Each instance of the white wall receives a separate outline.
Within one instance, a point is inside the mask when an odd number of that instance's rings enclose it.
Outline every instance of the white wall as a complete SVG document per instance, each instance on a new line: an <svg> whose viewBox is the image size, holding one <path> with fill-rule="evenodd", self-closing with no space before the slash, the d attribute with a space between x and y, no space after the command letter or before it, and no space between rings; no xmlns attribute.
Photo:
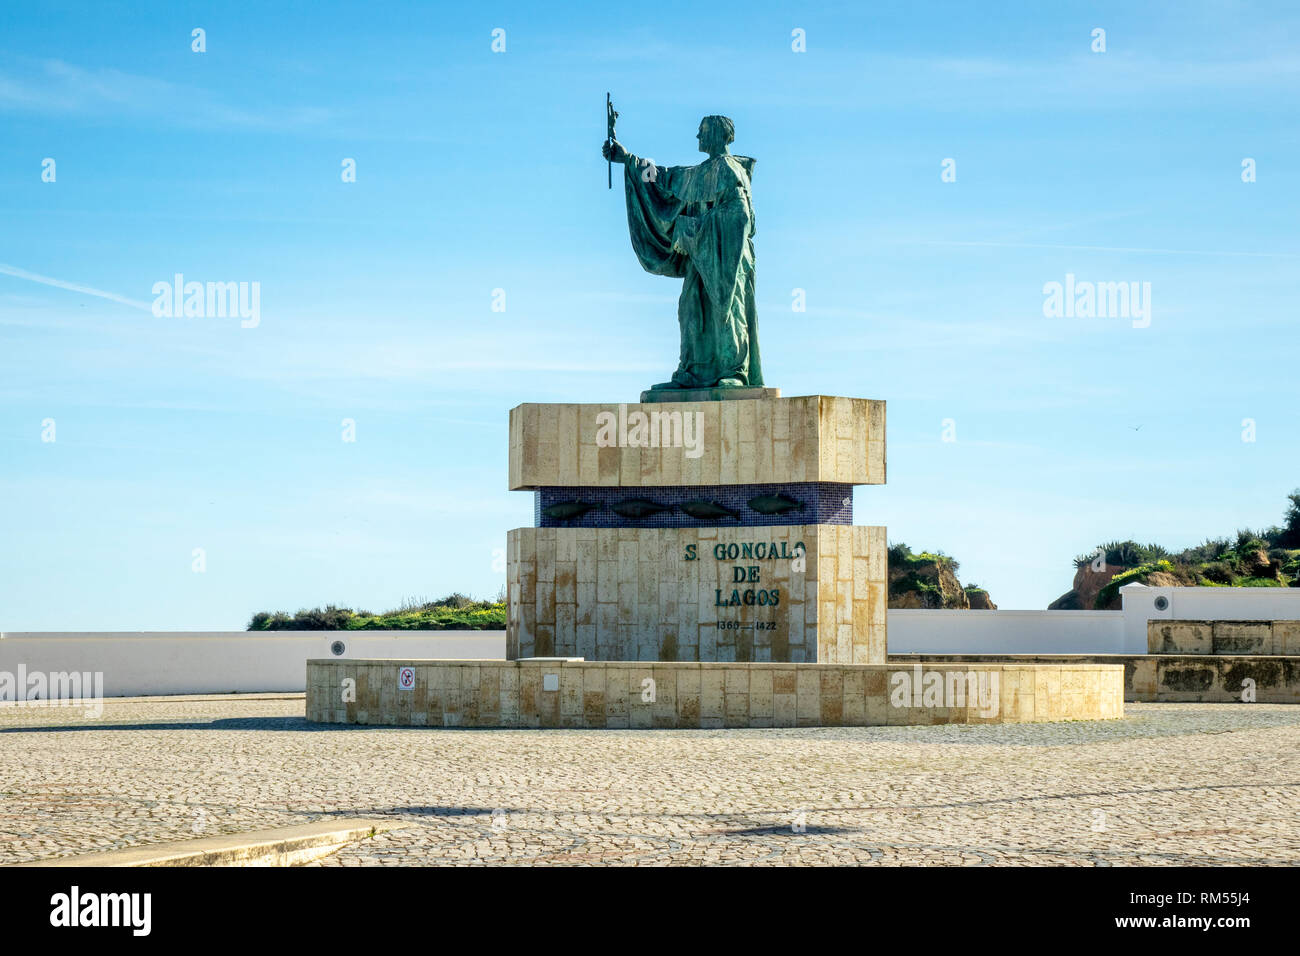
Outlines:
<svg viewBox="0 0 1300 956"><path fill-rule="evenodd" d="M504 631L240 632L12 632L0 634L0 671L16 675L21 664L27 673L102 672L105 696L282 691L303 691L306 659L332 657L330 646L336 639L345 642L344 658L469 659L505 659ZM892 610L888 611L888 649L892 653L1072 654L1147 653L1147 619L1300 620L1300 588L1153 588L1131 585L1121 589L1124 611L1070 611L1004 610L992 611ZM1170 602L1166 610L1156 610L1155 599L1163 596Z"/></svg>
<svg viewBox="0 0 1300 956"><path fill-rule="evenodd" d="M992 654L1077 653L1125 653L1125 619L1122 611L958 610L890 609L887 618L887 643L889 653L988 653ZM1144 631L1142 652L1146 648Z"/></svg>
<svg viewBox="0 0 1300 956"><path fill-rule="evenodd" d="M505 658L505 631L417 631L279 632L11 632L0 634L0 670L16 675L21 664L28 673L103 672L104 696L123 696L304 690L306 659L333 657L330 646L337 639L345 642L344 658Z"/></svg>
<svg viewBox="0 0 1300 956"><path fill-rule="evenodd" d="M888 615L888 648L890 653L993 653L1000 654L1071 653L1145 654L1147 650L1147 621L1153 619L1212 620L1300 620L1300 588L1147 587L1134 584L1120 588L1123 611L1039 611L889 610ZM1158 610L1156 600L1165 597L1168 607Z"/></svg>
<svg viewBox="0 0 1300 956"><path fill-rule="evenodd" d="M468 659L505 659L505 632L356 631L350 632L62 632L9 633L0 635L0 670L16 674L21 664L28 673L103 672L105 696L281 691L303 691L306 659L332 657L330 646L336 639L345 642L344 658ZM890 652L973 653L1119 653L1124 624L1121 612L890 610L888 618Z"/></svg>

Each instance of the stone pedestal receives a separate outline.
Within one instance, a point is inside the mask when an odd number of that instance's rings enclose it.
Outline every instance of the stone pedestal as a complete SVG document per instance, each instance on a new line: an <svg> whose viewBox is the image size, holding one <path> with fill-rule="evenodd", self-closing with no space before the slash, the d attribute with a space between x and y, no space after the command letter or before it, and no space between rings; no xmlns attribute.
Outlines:
<svg viewBox="0 0 1300 956"><path fill-rule="evenodd" d="M885 528L852 525L852 489L885 481L885 403L823 396L741 398L731 393L720 400L610 405L519 405L510 414L509 486L535 495L535 526L508 532L508 661L310 660L307 665L306 719L332 723L443 727L705 728L912 725L1122 718L1126 669L1117 658L1101 664L1065 659L1049 662L889 663L886 656L887 552ZM1198 695L1208 656L1175 659L1148 683ZM1276 678L1277 666L1265 658L1251 672L1273 694L1294 696L1296 684ZM1236 692L1242 658L1222 658L1215 694ZM1300 640L1296 633L1275 621L1272 642ZM1132 671L1134 692L1147 693L1141 659ZM1193 673L1173 663L1198 661Z"/></svg>
<svg viewBox="0 0 1300 956"><path fill-rule="evenodd" d="M510 411L510 488L535 492L535 527L516 529L508 534L508 659L569 655L599 661L762 662L884 664L886 651L886 529L851 525L853 486L885 482L885 403L823 396L606 405L523 404Z"/></svg>

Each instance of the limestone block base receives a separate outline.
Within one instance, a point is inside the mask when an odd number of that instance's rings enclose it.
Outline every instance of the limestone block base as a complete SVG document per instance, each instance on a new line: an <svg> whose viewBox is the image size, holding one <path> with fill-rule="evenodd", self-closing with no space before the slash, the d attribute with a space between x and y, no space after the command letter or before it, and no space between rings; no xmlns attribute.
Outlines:
<svg viewBox="0 0 1300 956"><path fill-rule="evenodd" d="M886 407L883 401L814 395L800 397L607 404L522 404L511 410L509 420L508 486L512 490L531 490L547 487L636 487L817 482L852 484L884 484L886 479Z"/></svg>
<svg viewBox="0 0 1300 956"><path fill-rule="evenodd" d="M1001 723L1110 719L1123 717L1124 667L1117 665L1066 664L1054 665L920 664L839 665L813 664L547 661L327 660L307 661L306 717L322 723L439 727L520 728L736 728Z"/></svg>
<svg viewBox="0 0 1300 956"><path fill-rule="evenodd" d="M507 659L554 656L616 661L884 663L886 653L887 547L884 527L821 524L754 527L642 528L519 528L507 533Z"/></svg>

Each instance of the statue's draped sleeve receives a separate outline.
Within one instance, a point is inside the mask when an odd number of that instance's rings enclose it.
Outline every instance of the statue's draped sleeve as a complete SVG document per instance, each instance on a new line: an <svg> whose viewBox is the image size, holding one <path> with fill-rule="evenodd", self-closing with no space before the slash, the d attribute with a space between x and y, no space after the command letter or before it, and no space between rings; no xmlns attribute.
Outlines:
<svg viewBox="0 0 1300 956"><path fill-rule="evenodd" d="M664 171L629 153L625 159L625 191L629 232L634 250L643 268L649 273L674 277L684 277L688 257L673 250L673 235L675 223L683 208L684 203L658 187L656 179Z"/></svg>

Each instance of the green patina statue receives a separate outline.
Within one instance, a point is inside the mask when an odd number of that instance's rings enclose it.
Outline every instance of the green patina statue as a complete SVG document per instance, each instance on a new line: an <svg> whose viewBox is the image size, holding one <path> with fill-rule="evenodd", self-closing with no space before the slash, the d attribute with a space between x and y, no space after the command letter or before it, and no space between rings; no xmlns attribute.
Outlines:
<svg viewBox="0 0 1300 956"><path fill-rule="evenodd" d="M684 279L678 307L681 344L679 365L670 382L654 385L651 390L751 388L763 387L758 341L755 290L754 215L751 198L753 159L729 154L728 146L734 139L734 123L724 116L707 116L701 121L697 136L700 150L710 158L697 166L659 167L649 160L631 154L611 136L601 149L606 160L623 163L628 222L633 249L646 272Z"/></svg>

